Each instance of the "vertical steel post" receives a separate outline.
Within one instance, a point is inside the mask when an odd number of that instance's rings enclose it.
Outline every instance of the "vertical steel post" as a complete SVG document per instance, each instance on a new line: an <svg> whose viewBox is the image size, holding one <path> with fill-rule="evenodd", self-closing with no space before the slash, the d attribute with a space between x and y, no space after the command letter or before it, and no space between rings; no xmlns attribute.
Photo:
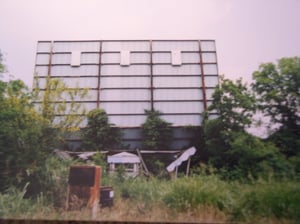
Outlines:
<svg viewBox="0 0 300 224"><path fill-rule="evenodd" d="M48 69L47 74L48 78L50 78L51 74L52 61L53 51L53 43L51 40L50 45L50 52L48 65Z"/></svg>
<svg viewBox="0 0 300 224"><path fill-rule="evenodd" d="M101 56L102 50L102 42L100 39L99 52L99 60L98 75L98 80L97 95L97 108L99 108L100 104L100 94L101 88L100 89L101 80L100 82L101 76L101 66L102 60L101 62L102 54Z"/></svg>
<svg viewBox="0 0 300 224"><path fill-rule="evenodd" d="M150 98L151 102L151 111L154 111L154 97L153 90L154 92L153 81L153 61L152 46L152 40L150 40L150 88L151 100Z"/></svg>
<svg viewBox="0 0 300 224"><path fill-rule="evenodd" d="M199 40L199 47L200 63L199 61L201 73L202 88L203 100L203 104L204 110L207 110L207 101L206 92L205 77L203 64L202 53L201 44L201 40Z"/></svg>

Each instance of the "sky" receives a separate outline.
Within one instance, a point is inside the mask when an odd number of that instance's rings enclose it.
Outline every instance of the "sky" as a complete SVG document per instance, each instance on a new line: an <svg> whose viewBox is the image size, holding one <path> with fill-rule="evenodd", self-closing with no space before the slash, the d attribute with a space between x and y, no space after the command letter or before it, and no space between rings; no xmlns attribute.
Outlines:
<svg viewBox="0 0 300 224"><path fill-rule="evenodd" d="M300 56L300 0L105 0L0 0L0 49L4 56L4 61L10 74L17 79L22 79L30 88L32 84L37 41L42 40L85 40L140 39L212 39L216 41L218 58L219 74L231 79L236 79L242 77L245 82L251 82L253 72L258 69L260 63L275 62L280 58L285 57Z"/></svg>

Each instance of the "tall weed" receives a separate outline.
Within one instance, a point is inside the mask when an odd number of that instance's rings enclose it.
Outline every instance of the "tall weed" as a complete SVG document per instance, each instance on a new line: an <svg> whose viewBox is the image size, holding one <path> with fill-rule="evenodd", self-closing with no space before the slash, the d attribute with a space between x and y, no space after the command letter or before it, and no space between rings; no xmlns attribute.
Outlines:
<svg viewBox="0 0 300 224"><path fill-rule="evenodd" d="M38 196L36 199L28 199L24 198L28 184L26 184L24 188L22 190L18 190L18 189L14 187L9 187L4 194L0 194L0 218L27 218L31 217L37 212L41 212L41 210L45 210L47 207L43 195Z"/></svg>
<svg viewBox="0 0 300 224"><path fill-rule="evenodd" d="M33 178L28 189L30 190L29 194L39 194L41 191L49 201L55 205L53 206L61 207L65 202L67 193L68 180L69 170L71 164L76 164L76 161L68 160L70 161L63 161L53 156L49 156L45 162L44 166L39 170L38 175L34 178L39 178L38 185ZM33 188L37 185L37 189Z"/></svg>
<svg viewBox="0 0 300 224"><path fill-rule="evenodd" d="M168 207L183 211L194 210L202 206L211 206L215 207L220 210L226 210L230 208L234 202L234 193L231 189L233 188L229 183L222 181L215 176L199 176L201 177L186 178L182 178L178 179L171 184L169 192L163 196L163 200Z"/></svg>
<svg viewBox="0 0 300 224"><path fill-rule="evenodd" d="M300 186L298 182L289 181L285 182L273 181L264 181L260 182L257 182L252 185L245 185L243 190L240 191L240 196L234 205L232 209L232 218L236 220L243 220L251 218L266 217L270 218L273 217L280 219L285 219L300 220Z"/></svg>
<svg viewBox="0 0 300 224"><path fill-rule="evenodd" d="M168 189L169 182L163 180L159 180L155 178L148 180L144 178L140 178L136 179L129 179L125 181L122 185L120 189L120 193L122 197L131 199L141 201L147 204L151 203L155 203L161 200L162 196L165 194Z"/></svg>

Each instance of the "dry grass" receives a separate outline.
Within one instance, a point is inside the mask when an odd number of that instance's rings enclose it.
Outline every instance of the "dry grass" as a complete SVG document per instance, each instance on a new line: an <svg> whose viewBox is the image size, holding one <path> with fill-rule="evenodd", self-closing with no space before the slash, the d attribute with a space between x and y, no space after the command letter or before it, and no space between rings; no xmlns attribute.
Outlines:
<svg viewBox="0 0 300 224"><path fill-rule="evenodd" d="M118 199L114 201L114 206L110 208L100 208L97 214L95 221L113 221L136 222L174 222L185 223L189 222L198 223L222 223L226 221L226 217L225 214L217 210L212 207L203 207L196 210L192 212L177 212L164 206L159 203L151 205L151 208L145 204L141 203L137 203L133 201L126 199ZM88 220L92 220L92 213L90 209L83 209L79 211L75 211L55 210L49 209L46 215L44 212L38 213L31 217L17 217L25 219L60 220L76 220L81 221Z"/></svg>
<svg viewBox="0 0 300 224"><path fill-rule="evenodd" d="M91 221L120 222L133 222L137 223L142 222L156 222L163 223L167 222L182 223L228 223L228 216L224 213L218 210L213 207L205 206L200 207L192 211L180 212L168 208L160 203L154 204L150 207L140 202L138 204L134 201L126 199L118 199L114 201L114 206L110 208L99 208L96 219L92 220L92 213L91 209L85 209L74 211L67 211L63 209L57 210L53 208L43 209L31 215L23 215L11 217L7 217L8 219L29 220L57 220L58 222L66 220L73 221ZM285 220L274 218L262 218L254 220L237 223L253 223L276 224L284 224L295 223L289 220Z"/></svg>

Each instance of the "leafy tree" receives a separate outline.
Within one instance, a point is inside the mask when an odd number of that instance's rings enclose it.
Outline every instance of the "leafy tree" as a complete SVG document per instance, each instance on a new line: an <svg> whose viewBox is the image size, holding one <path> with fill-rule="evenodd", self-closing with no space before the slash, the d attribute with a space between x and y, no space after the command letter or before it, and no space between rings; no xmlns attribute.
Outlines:
<svg viewBox="0 0 300 224"><path fill-rule="evenodd" d="M223 124L218 118L207 123L205 128L207 149L209 156L209 162L215 167L220 170L223 177L231 179L243 179L248 177L248 176L256 178L259 176L265 176L271 173L277 176L293 175L293 167L282 155L274 144L270 142L266 142L244 131L233 131L227 132L223 131Z"/></svg>
<svg viewBox="0 0 300 224"><path fill-rule="evenodd" d="M271 63L261 64L258 71L253 72L253 76L254 80L253 89L259 96L259 107L265 115L271 118L272 124L279 124L280 128L269 138L277 144L286 155L292 156L300 152L300 73L300 57L293 57L291 58L283 58L279 60L277 65Z"/></svg>
<svg viewBox="0 0 300 224"><path fill-rule="evenodd" d="M76 99L80 99L86 96L89 92L85 89L75 88L68 88L62 80L58 79L53 79L48 77L46 83L46 88L43 92L39 88L39 83L35 82L36 86L33 93L33 98L35 106L46 122L46 126L44 129L44 134L45 138L43 138L44 144L48 145L48 148L53 148L58 147L65 144L65 138L75 132L80 130L79 125L84 120L85 110L80 103L76 102Z"/></svg>
<svg viewBox="0 0 300 224"><path fill-rule="evenodd" d="M250 175L256 177L273 173L278 176L288 174L293 175L293 168L290 162L286 160L284 156L280 153L278 149L272 142L264 141L246 132L245 128L252 124L252 118L257 108L256 98L254 95L240 79L235 82L221 78L221 83L213 95L213 100L212 104L209 108L209 112L213 111L219 113L219 118L212 120L205 119L204 124L204 134L210 162L221 171L222 175L227 178L244 178ZM298 161L295 157L294 161L295 165Z"/></svg>
<svg viewBox="0 0 300 224"><path fill-rule="evenodd" d="M79 131L79 124L84 120L83 116L86 114L85 110L80 103L76 102L79 99L86 97L88 93L88 89L73 88L69 88L62 80L50 78L48 77L45 91L40 91L38 87L38 83L36 83L37 87L34 94L36 103L38 105L38 109L42 116L46 119L52 124L53 128L57 128L61 129L65 131ZM57 118L61 117L61 119Z"/></svg>
<svg viewBox="0 0 300 224"><path fill-rule="evenodd" d="M228 150L227 154L230 159L231 166L236 167L240 170L240 174L244 177L250 175L253 177L257 177L260 175L267 175L271 173L278 177L289 175L293 175L292 170L292 166L284 157L279 151L275 145L270 142L265 142L258 138L247 133L237 132L239 133L232 133L232 139L230 142L230 150Z"/></svg>
<svg viewBox="0 0 300 224"><path fill-rule="evenodd" d="M0 186L1 190L11 185L20 186L25 184L29 177L33 175L42 164L46 156L43 150L43 146L40 141L43 136L43 126L44 120L34 109L30 101L30 95L27 88L21 80L13 80L12 81L6 82L0 81L2 88L1 87L0 110L0 163L1 181Z"/></svg>
<svg viewBox="0 0 300 224"><path fill-rule="evenodd" d="M40 192L49 190L49 177L45 172L46 161L51 151L48 150L61 137L58 130L61 126L65 131L72 125L58 126L54 123L54 116L58 111L63 112L66 107L57 108L54 99L50 97L55 93L57 97L66 93L60 92L59 82L55 82L57 85L50 86L49 97L44 99L42 94L35 91L31 93L21 80L14 80L4 81L0 80L0 176L0 191L4 190L8 187L12 186L19 187L23 187L26 183L30 183L27 189L30 194L36 194ZM37 111L34 106L38 99L40 99L40 105L53 106L48 108L51 113L44 113ZM5 66L0 66L2 69Z"/></svg>
<svg viewBox="0 0 300 224"><path fill-rule="evenodd" d="M120 130L112 126L114 125L109 123L109 119L106 113L103 109L95 109L90 111L87 115L88 122L87 126L83 130L83 146L82 144L83 149L88 150L103 150L109 148L114 147L119 145L121 141L121 134Z"/></svg>
<svg viewBox="0 0 300 224"><path fill-rule="evenodd" d="M232 178L243 178L250 174L256 176L261 173L272 171L285 171L291 167L279 153L277 148L273 144L264 142L258 138L246 133L245 128L252 124L252 117L256 110L256 100L254 95L240 79L235 82L225 79L222 76L220 85L213 94L213 101L208 112L216 111L219 115L218 118L211 120L206 119L204 122L204 133L209 160L216 168L226 170L225 176Z"/></svg>
<svg viewBox="0 0 300 224"><path fill-rule="evenodd" d="M254 95L250 92L245 84L243 84L241 78L235 82L221 77L219 86L218 86L213 94L213 101L209 108L207 113L211 112L215 112L219 115L217 119L210 120L206 118L204 121L204 135L208 154L214 165L220 168L225 164L231 164L230 159L227 155L228 150L230 150L230 143L232 140L232 132L245 132L245 128L252 124L252 117L256 108Z"/></svg>
<svg viewBox="0 0 300 224"><path fill-rule="evenodd" d="M147 114L147 118L144 124L142 124L143 143L145 148L148 149L155 150L160 149L164 149L168 148L170 143L172 139L172 132L171 123L169 123L165 121L159 117L161 114L159 111L155 111L145 110L146 114Z"/></svg>
<svg viewBox="0 0 300 224"><path fill-rule="evenodd" d="M218 113L220 119L224 126L224 130L233 131L240 131L252 124L252 118L256 109L256 100L254 94L247 88L246 84L242 84L242 78L234 82L221 76L220 81L220 85L218 86L213 94L213 100L211 105L208 110L211 112L213 111Z"/></svg>
<svg viewBox="0 0 300 224"><path fill-rule="evenodd" d="M260 107L267 115L271 117L272 121L295 131L299 132L300 114L300 58L296 57L292 58L283 58L278 61L278 65L271 63L264 64L260 65L259 70L253 73L254 81L253 88L259 96Z"/></svg>

